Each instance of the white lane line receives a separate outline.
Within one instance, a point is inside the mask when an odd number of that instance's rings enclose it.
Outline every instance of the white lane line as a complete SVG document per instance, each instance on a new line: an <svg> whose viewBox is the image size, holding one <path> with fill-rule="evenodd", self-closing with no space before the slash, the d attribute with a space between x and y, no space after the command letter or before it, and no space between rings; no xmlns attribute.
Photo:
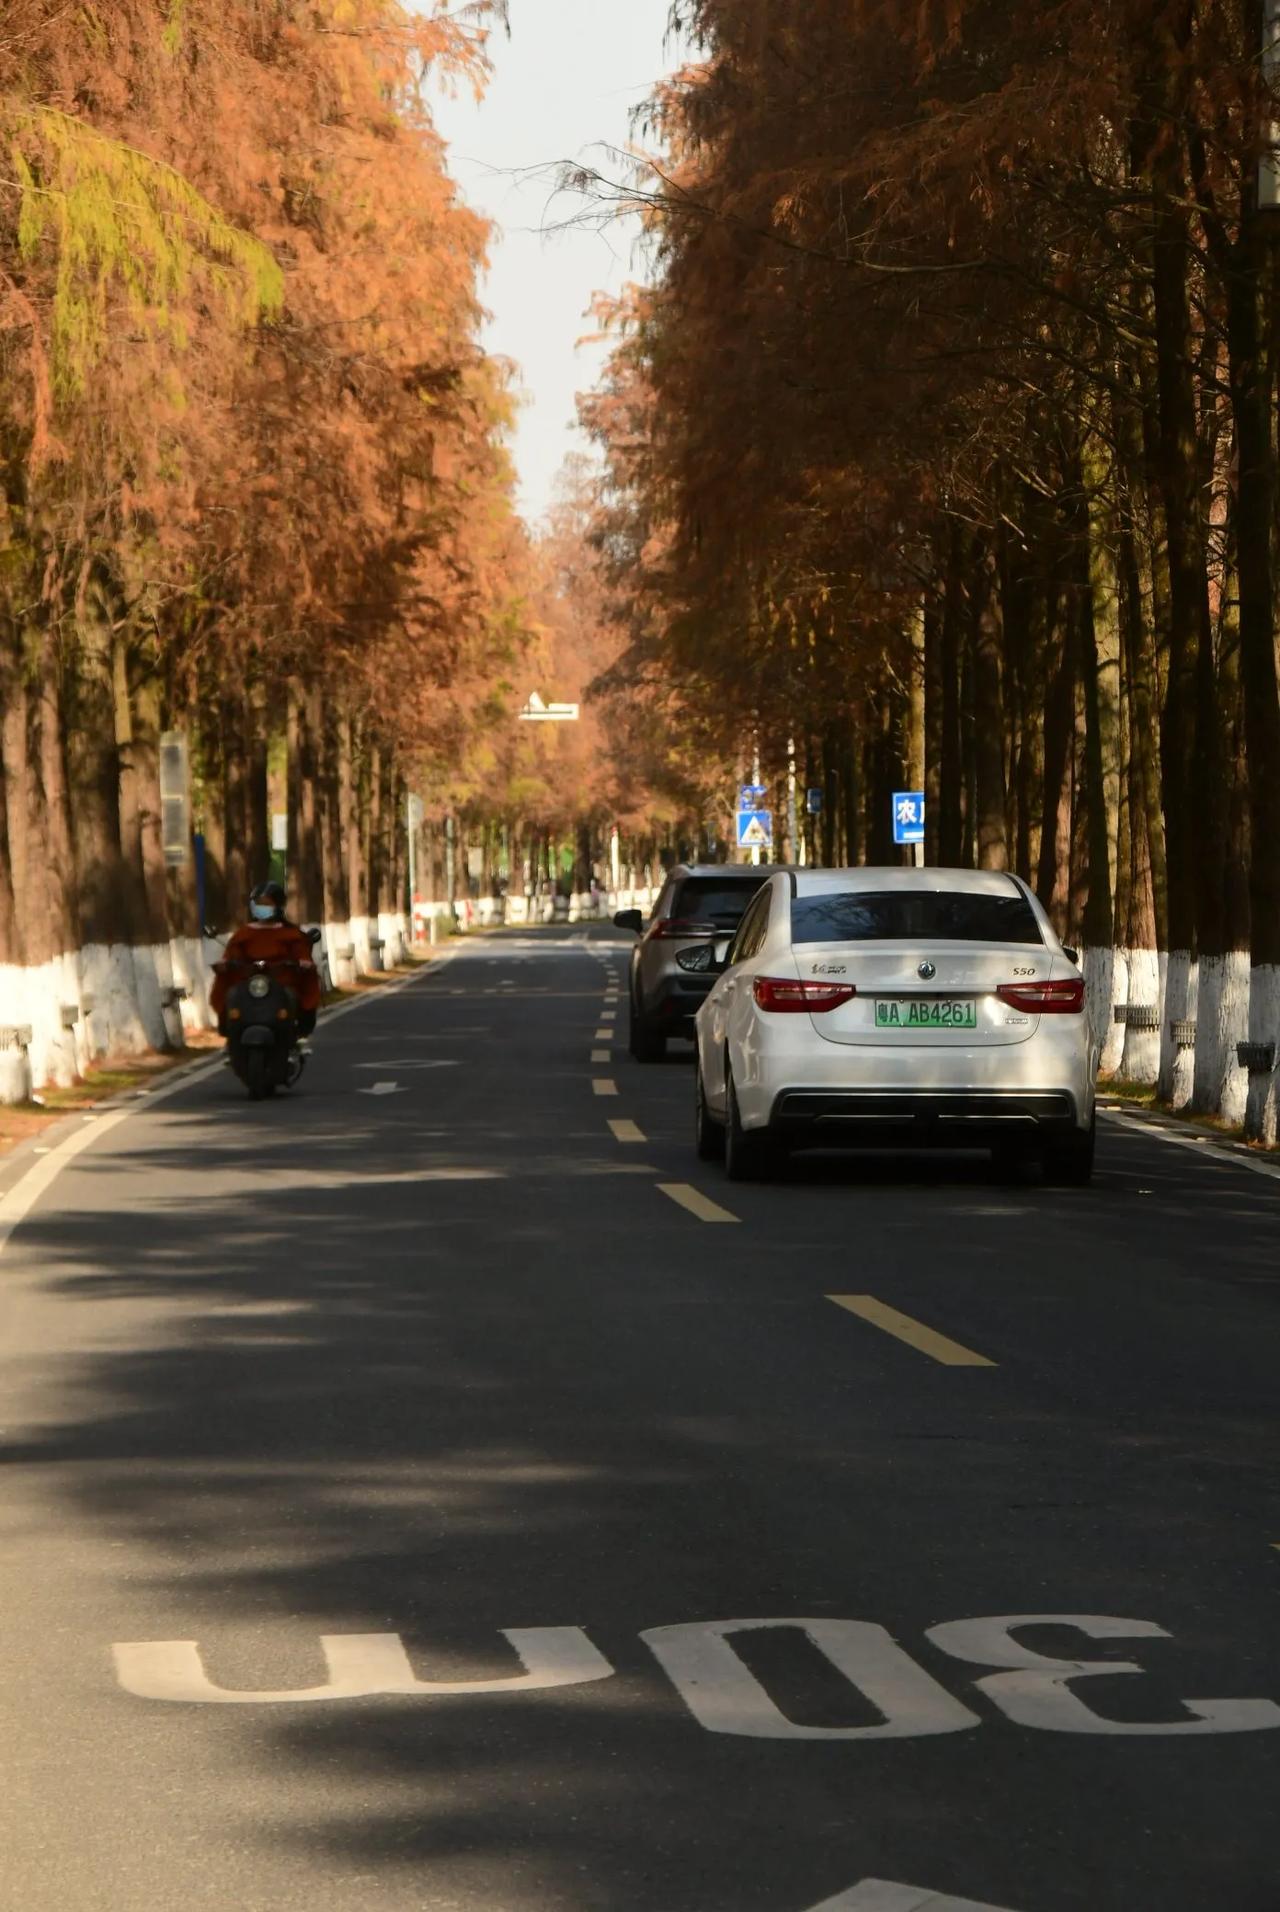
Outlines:
<svg viewBox="0 0 1280 1912"><path fill-rule="evenodd" d="M644 1143L647 1139L634 1121L622 1119L610 1119L608 1126L618 1142L627 1144Z"/></svg>
<svg viewBox="0 0 1280 1912"><path fill-rule="evenodd" d="M738 1223L739 1218L712 1201L692 1185L660 1183L656 1185L664 1195L702 1221L710 1223Z"/></svg>
<svg viewBox="0 0 1280 1912"><path fill-rule="evenodd" d="M1223 1151L1214 1145L1212 1138L1178 1133L1164 1126L1150 1123L1108 1110L1100 1109L1099 1113L1106 1122L1147 1138L1160 1140L1195 1153L1200 1159L1226 1168L1240 1167L1274 1180L1280 1180L1280 1167L1265 1160L1257 1159L1248 1151Z"/></svg>
<svg viewBox="0 0 1280 1912"><path fill-rule="evenodd" d="M591 1050L590 1060L592 1064L607 1064L611 1059L611 1050L607 1048L600 1048Z"/></svg>
<svg viewBox="0 0 1280 1912"><path fill-rule="evenodd" d="M606 1078L594 1078L592 1082L592 1088L595 1095L601 1097L616 1097L618 1093L616 1084L613 1080Z"/></svg>
<svg viewBox="0 0 1280 1912"><path fill-rule="evenodd" d="M609 1027L602 1026L596 1030L594 1040L598 1042L608 1041L612 1040L615 1031Z"/></svg>
<svg viewBox="0 0 1280 1912"><path fill-rule="evenodd" d="M616 1009L606 1009L601 1012L601 1020L605 1022L616 1021L618 1013Z"/></svg>

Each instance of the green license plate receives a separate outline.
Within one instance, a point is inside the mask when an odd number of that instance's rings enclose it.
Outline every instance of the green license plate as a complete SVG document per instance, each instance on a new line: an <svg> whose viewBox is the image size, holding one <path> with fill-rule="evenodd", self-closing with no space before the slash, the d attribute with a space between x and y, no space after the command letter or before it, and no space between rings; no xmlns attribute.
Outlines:
<svg viewBox="0 0 1280 1912"><path fill-rule="evenodd" d="M974 1000L913 999L900 1001L879 999L876 1004L875 1019L877 1027L898 1028L944 1028L977 1029L977 1006Z"/></svg>

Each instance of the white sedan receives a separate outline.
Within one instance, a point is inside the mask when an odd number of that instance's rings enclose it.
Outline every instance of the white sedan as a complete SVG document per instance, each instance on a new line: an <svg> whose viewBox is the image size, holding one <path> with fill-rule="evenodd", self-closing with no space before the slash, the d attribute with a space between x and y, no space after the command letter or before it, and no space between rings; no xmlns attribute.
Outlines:
<svg viewBox="0 0 1280 1912"><path fill-rule="evenodd" d="M698 1154L705 1160L723 1155L730 1179L759 1177L796 1147L992 1148L1004 1160L1037 1154L1049 1180L1083 1186L1093 1170L1097 1052L1090 1036L1078 956L1060 942L1036 896L1017 876L992 872L861 868L778 872L764 885L732 939L681 954L682 964L720 973L696 1020Z"/></svg>

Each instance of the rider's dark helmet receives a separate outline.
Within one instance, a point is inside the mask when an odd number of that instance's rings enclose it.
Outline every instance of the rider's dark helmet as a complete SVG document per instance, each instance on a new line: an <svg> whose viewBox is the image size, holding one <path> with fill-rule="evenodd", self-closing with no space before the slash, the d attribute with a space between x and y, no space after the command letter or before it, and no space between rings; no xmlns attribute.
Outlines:
<svg viewBox="0 0 1280 1912"><path fill-rule="evenodd" d="M257 885L251 893L250 902L250 914L256 921L282 921L285 915L286 897L283 886L278 882L271 880Z"/></svg>

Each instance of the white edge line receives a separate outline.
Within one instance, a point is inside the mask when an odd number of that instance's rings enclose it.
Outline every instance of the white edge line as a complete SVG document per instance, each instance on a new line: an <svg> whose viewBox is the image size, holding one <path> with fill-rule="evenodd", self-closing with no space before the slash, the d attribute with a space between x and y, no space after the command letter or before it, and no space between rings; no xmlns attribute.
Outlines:
<svg viewBox="0 0 1280 1912"><path fill-rule="evenodd" d="M1280 1182L1280 1167L1254 1159L1247 1153L1225 1152L1216 1146L1212 1137L1175 1134L1162 1125L1145 1122L1124 1114L1100 1108L1099 1113L1103 1120L1134 1133L1196 1153L1198 1159L1226 1168L1239 1167Z"/></svg>

